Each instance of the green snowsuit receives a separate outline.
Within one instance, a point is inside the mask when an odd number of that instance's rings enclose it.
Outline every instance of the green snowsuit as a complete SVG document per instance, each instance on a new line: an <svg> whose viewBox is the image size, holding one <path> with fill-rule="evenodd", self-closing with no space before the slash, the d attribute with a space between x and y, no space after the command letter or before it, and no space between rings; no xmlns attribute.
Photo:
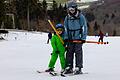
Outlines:
<svg viewBox="0 0 120 80"><path fill-rule="evenodd" d="M64 69L65 67L65 48L57 35L53 35L51 40L51 44L53 49L51 57L49 64L49 68L54 68L54 66L59 55L61 66L61 68Z"/></svg>

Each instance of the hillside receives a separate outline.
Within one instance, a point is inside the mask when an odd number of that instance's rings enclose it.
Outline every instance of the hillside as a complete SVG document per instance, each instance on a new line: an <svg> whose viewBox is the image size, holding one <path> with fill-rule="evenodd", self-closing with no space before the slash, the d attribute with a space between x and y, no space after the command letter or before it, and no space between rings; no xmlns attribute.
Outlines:
<svg viewBox="0 0 120 80"><path fill-rule="evenodd" d="M120 6L119 8L120 4L120 0L102 0L104 1L100 0L102 1L95 2L91 4L89 9L87 9L87 12L92 13L94 14L95 18L95 20L91 23L93 23L91 27L93 27L93 25L96 21L99 26L99 30L100 28L105 34L106 32L110 34L110 35L114 35L112 34L116 35L120 35Z"/></svg>

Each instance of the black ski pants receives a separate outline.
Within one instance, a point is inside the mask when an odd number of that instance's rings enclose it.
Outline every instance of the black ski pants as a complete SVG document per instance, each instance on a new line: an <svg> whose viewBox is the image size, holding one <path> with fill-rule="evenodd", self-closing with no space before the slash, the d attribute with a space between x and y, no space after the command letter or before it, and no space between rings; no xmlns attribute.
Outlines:
<svg viewBox="0 0 120 80"><path fill-rule="evenodd" d="M84 44L76 43L70 43L69 42L68 47L66 54L66 67L68 67L68 66L72 69L74 67L73 65L74 63L73 64L74 60L73 62L74 58L74 54L75 54L75 67L83 68L83 56L82 45Z"/></svg>

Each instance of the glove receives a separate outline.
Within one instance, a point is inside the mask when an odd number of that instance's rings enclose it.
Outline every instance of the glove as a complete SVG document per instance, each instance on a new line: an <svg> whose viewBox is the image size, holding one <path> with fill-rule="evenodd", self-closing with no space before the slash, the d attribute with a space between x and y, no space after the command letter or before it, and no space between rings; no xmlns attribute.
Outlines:
<svg viewBox="0 0 120 80"><path fill-rule="evenodd" d="M68 40L69 39L65 39L64 42L67 42Z"/></svg>
<svg viewBox="0 0 120 80"><path fill-rule="evenodd" d="M68 39L65 39L64 42L63 46L66 47L67 45Z"/></svg>
<svg viewBox="0 0 120 80"><path fill-rule="evenodd" d="M86 42L86 40L81 40L81 42L82 44Z"/></svg>
<svg viewBox="0 0 120 80"><path fill-rule="evenodd" d="M65 48L65 51L69 50L68 49L67 45Z"/></svg>

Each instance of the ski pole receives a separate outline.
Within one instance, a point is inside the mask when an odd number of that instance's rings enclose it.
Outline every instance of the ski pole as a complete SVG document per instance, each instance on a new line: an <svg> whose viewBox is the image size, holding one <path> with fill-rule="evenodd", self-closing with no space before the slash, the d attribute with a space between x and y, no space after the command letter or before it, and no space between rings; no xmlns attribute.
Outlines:
<svg viewBox="0 0 120 80"><path fill-rule="evenodd" d="M103 42L91 41L85 41L85 43L91 43L104 44L108 44L110 42ZM78 43L82 43L82 41L78 40L74 40L72 41L67 41L69 42Z"/></svg>
<svg viewBox="0 0 120 80"><path fill-rule="evenodd" d="M62 43L63 45L64 43L64 42L60 35L58 33L56 29L50 20L48 20L49 23L53 29L56 33Z"/></svg>
<svg viewBox="0 0 120 80"><path fill-rule="evenodd" d="M103 44L108 44L110 42L103 42L91 41L86 41L86 43L92 43Z"/></svg>
<svg viewBox="0 0 120 80"><path fill-rule="evenodd" d="M62 43L63 45L64 43L64 42L60 35L58 33L56 29L50 20L48 20L49 23L53 29L56 33ZM85 43L90 43L103 44L108 44L110 42L103 42L91 41L85 41ZM79 40L74 40L72 41L66 41L68 42L81 43L83 42Z"/></svg>

